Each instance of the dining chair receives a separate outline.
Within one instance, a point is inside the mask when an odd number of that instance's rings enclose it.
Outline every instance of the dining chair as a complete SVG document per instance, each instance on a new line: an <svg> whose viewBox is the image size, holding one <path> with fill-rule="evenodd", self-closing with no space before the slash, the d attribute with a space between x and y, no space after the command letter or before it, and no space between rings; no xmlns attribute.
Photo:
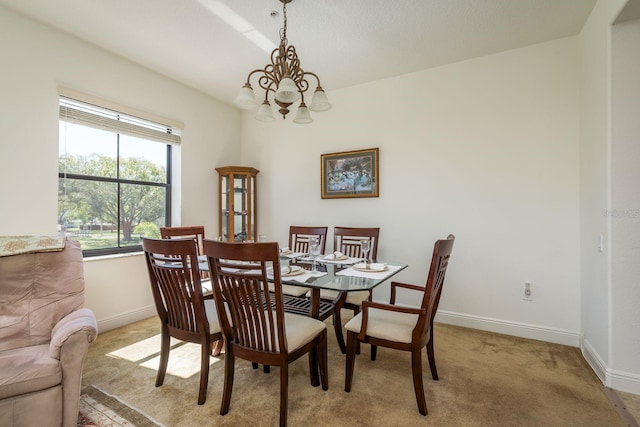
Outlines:
<svg viewBox="0 0 640 427"><path fill-rule="evenodd" d="M317 227L303 226L290 226L289 233L289 239L288 243L291 251L301 253L309 253L309 241L311 237L317 237L320 245L321 254L325 254L326 238L328 227L324 226ZM309 289L299 286L287 285L283 285L283 294L298 297L302 297L306 295ZM312 265L307 262L301 262L291 261L289 265L298 265L308 269Z"/></svg>
<svg viewBox="0 0 640 427"><path fill-rule="evenodd" d="M437 310L455 238L452 234L445 239L435 241L430 267L425 287L394 282L391 283L391 304L384 304L365 300L362 305L362 311L345 325L347 332L347 349L345 379L345 392L351 392L357 342L368 343L372 346L371 358L375 361L375 349L379 346L411 352L413 384L420 414L427 415L427 409L424 391L422 368L422 348L426 346L433 379L438 380L435 362L433 343L433 320ZM421 303L419 307L411 307L404 305L397 305L395 300L397 289L404 289L419 292Z"/></svg>
<svg viewBox="0 0 640 427"><path fill-rule="evenodd" d="M380 228L334 227L334 251L339 251L347 256L355 258L365 258L361 248L361 240L370 240L370 250L368 257L373 260L377 260L377 256ZM321 298L325 300L332 300L335 305L334 319L333 323L337 340L342 353L346 353L346 347L342 327L341 309L345 308L353 311L355 316L360 312L362 301L371 299L371 291L340 292L328 290L321 290Z"/></svg>
<svg viewBox="0 0 640 427"><path fill-rule="evenodd" d="M192 239L196 242L198 255L203 255L203 241L205 237L205 228L201 224L196 226L183 226L161 227L160 231L162 239ZM205 298L212 298L212 293L209 280L202 281ZM201 279L209 279L209 273L201 270Z"/></svg>
<svg viewBox="0 0 640 427"><path fill-rule="evenodd" d="M152 239L142 237L142 243L156 309L161 322L161 342L160 361L155 384L157 388L163 384L168 362L171 337L183 341L201 344L201 354L200 381L198 404L202 405L206 400L209 370L209 355L219 356L221 346L214 347L214 343L219 342L223 339L215 304L213 300L204 298L201 284L200 273L196 260L198 254L196 245L193 239Z"/></svg>
<svg viewBox="0 0 640 427"><path fill-rule="evenodd" d="M289 235L289 248L294 252L298 252L309 253L309 238L315 236L319 238L321 253L324 254L326 246L326 238L328 227L290 226Z"/></svg>
<svg viewBox="0 0 640 427"><path fill-rule="evenodd" d="M284 312L279 257L279 247L277 242L255 243L244 243L222 242L205 239L204 249L213 279L214 300L217 306L221 326L225 340L225 371L222 402L219 414L224 415L229 411L233 385L235 357L267 366L278 366L280 370L280 425L285 426L287 422L288 392L288 364L308 353L311 386L322 385L323 390L328 390L327 353L327 334L325 322L309 317ZM272 279L275 292L269 292L267 283Z"/></svg>
<svg viewBox="0 0 640 427"><path fill-rule="evenodd" d="M161 227L160 231L162 239L175 239L177 238L182 239L191 238L196 242L198 255L203 255L203 241L205 237L205 230L204 226L199 225L197 226L181 226Z"/></svg>

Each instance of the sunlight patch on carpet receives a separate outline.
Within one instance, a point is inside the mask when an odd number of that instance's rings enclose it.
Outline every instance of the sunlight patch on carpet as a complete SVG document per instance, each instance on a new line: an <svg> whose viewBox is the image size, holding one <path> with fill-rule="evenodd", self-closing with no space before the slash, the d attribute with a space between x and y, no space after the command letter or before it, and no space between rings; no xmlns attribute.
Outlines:
<svg viewBox="0 0 640 427"><path fill-rule="evenodd" d="M196 344L183 342L172 338L170 344L171 348L167 370L167 374L186 379L195 375L199 375L200 369L200 345ZM159 353L161 344L161 335L159 334L121 348L108 353L107 356L126 360L132 362L137 363L141 366L154 370L158 369L160 361ZM211 356L210 366L222 360Z"/></svg>

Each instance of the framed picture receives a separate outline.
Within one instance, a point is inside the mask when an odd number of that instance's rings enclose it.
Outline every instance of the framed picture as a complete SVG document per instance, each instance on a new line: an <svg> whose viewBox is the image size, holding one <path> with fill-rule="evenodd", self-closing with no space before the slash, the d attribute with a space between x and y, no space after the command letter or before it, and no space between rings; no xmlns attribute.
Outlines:
<svg viewBox="0 0 640 427"><path fill-rule="evenodd" d="M378 147L363 150L321 154L321 199L336 198L379 197Z"/></svg>

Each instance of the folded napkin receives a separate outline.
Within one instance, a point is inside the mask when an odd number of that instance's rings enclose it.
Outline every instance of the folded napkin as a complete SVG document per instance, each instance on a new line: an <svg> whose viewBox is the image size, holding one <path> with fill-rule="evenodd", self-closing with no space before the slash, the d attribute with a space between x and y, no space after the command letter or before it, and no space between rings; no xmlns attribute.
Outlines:
<svg viewBox="0 0 640 427"><path fill-rule="evenodd" d="M292 282L305 283L311 278L316 277L321 277L327 275L327 273L319 271L314 272L309 270L303 270L303 273L291 276L281 276L281 281L286 282ZM273 278L273 270L269 269L267 273L267 278L271 280L275 279Z"/></svg>
<svg viewBox="0 0 640 427"><path fill-rule="evenodd" d="M304 256L308 254L304 252L296 252L292 251L288 248L282 248L280 252L280 257L283 258L295 259Z"/></svg>
<svg viewBox="0 0 640 427"><path fill-rule="evenodd" d="M360 258L348 257L344 258L340 257L336 258L334 254L329 254L324 256L319 257L317 261L326 264L351 265L363 260Z"/></svg>
<svg viewBox="0 0 640 427"><path fill-rule="evenodd" d="M383 279L391 275L402 268L402 266L387 265L387 269L382 271L376 272L367 272L358 270L353 267L350 267L335 273L337 275L341 275L359 277L375 279Z"/></svg>

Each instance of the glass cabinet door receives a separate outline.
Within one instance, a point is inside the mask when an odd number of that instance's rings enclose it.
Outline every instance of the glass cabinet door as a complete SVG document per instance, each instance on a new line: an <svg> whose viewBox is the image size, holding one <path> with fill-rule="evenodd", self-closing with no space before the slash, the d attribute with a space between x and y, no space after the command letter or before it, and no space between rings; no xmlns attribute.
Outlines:
<svg viewBox="0 0 640 427"><path fill-rule="evenodd" d="M226 241L244 242L245 241L257 241L256 210L256 176L259 171L253 168L233 166L217 168L219 176L219 226L221 238Z"/></svg>

